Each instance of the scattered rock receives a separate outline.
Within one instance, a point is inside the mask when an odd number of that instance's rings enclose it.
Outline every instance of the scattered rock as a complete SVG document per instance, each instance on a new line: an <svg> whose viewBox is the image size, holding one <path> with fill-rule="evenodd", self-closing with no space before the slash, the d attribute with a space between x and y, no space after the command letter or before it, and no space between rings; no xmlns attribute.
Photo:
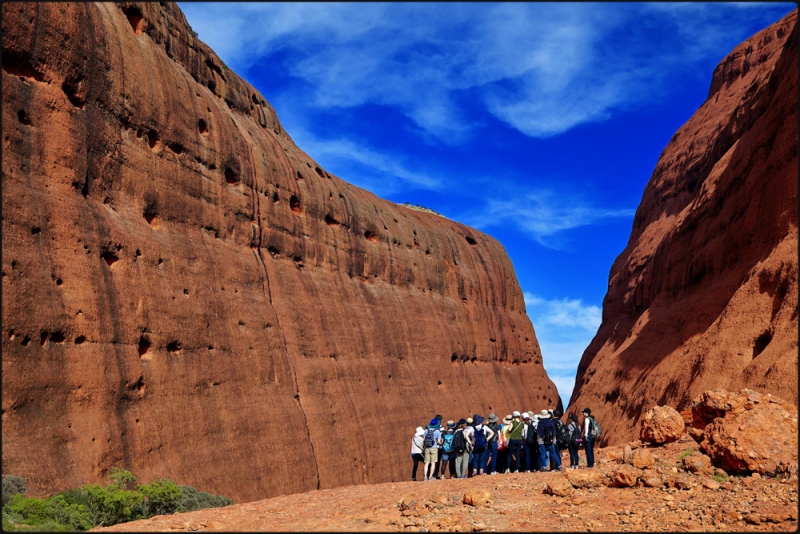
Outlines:
<svg viewBox="0 0 800 534"><path fill-rule="evenodd" d="M480 489L467 492L464 496L462 500L463 503L473 506L477 506L487 504L491 502L491 493L487 490Z"/></svg>
<svg viewBox="0 0 800 534"><path fill-rule="evenodd" d="M565 470L564 475L575 488L595 488L607 485L608 481L606 477L600 472L595 469Z"/></svg>
<svg viewBox="0 0 800 534"><path fill-rule="evenodd" d="M633 454L631 446L627 444L623 447L622 462L625 464L632 464L633 460Z"/></svg>
<svg viewBox="0 0 800 534"><path fill-rule="evenodd" d="M638 479L642 474L642 470L636 468L630 465L624 464L614 471L611 477L611 481L610 485L617 487L631 487L635 485Z"/></svg>
<svg viewBox="0 0 800 534"><path fill-rule="evenodd" d="M647 487L661 488L664 484L662 479L657 473L650 471L645 471L642 477L642 483Z"/></svg>
<svg viewBox="0 0 800 534"><path fill-rule="evenodd" d="M562 497L572 494L574 490L572 484L566 477L560 476L556 476L547 482L544 492L551 495Z"/></svg>
<svg viewBox="0 0 800 534"><path fill-rule="evenodd" d="M643 469L653 467L655 464L655 460L653 456L650 451L645 448L640 448L633 451L632 460L632 465L639 469Z"/></svg>
<svg viewBox="0 0 800 534"><path fill-rule="evenodd" d="M703 472L711 468L711 459L706 455L698 451L694 451L693 453L683 458L682 462L685 469L693 473Z"/></svg>
<svg viewBox="0 0 800 534"><path fill-rule="evenodd" d="M708 488L706 489L716 490L720 488L720 484L714 480L709 478L703 478L701 483L703 487Z"/></svg>
<svg viewBox="0 0 800 534"><path fill-rule="evenodd" d="M639 440L660 444L673 442L678 440L684 432L685 424L680 413L670 406L656 406L647 412L641 420L641 424L639 436Z"/></svg>

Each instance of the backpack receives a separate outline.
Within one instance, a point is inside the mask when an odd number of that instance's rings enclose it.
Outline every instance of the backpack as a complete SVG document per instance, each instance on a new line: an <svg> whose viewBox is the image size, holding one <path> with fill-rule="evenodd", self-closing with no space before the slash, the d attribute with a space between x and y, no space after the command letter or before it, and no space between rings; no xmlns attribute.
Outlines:
<svg viewBox="0 0 800 534"><path fill-rule="evenodd" d="M590 416L590 433L593 438L596 438L602 435L602 430L598 421L592 416Z"/></svg>
<svg viewBox="0 0 800 534"><path fill-rule="evenodd" d="M465 452L467 445L465 437L463 433L463 429L457 429L453 435L452 446L452 451L457 454L461 454Z"/></svg>
<svg viewBox="0 0 800 534"><path fill-rule="evenodd" d="M428 449L433 447L435 443L434 436L435 428L428 428L425 432L423 440L423 448Z"/></svg>
<svg viewBox="0 0 800 534"><path fill-rule="evenodd" d="M541 436L542 441L545 445L552 444L555 437L554 426L552 425L546 425L542 435Z"/></svg>
<svg viewBox="0 0 800 534"><path fill-rule="evenodd" d="M560 420L556 420L557 434L557 440L558 444L562 449L567 447L568 443L570 439L570 432L567 426L563 424Z"/></svg>
<svg viewBox="0 0 800 534"><path fill-rule="evenodd" d="M476 426L475 429L473 450L476 452L482 452L486 449L487 445L487 441L485 432L482 426L479 430Z"/></svg>
<svg viewBox="0 0 800 534"><path fill-rule="evenodd" d="M537 439L536 429L532 423L528 425L525 440L529 445L538 444Z"/></svg>
<svg viewBox="0 0 800 534"><path fill-rule="evenodd" d="M578 424L572 422L573 426L572 433L570 439L574 446L576 447L582 442L582 438L580 428Z"/></svg>
<svg viewBox="0 0 800 534"><path fill-rule="evenodd" d="M452 452L453 448L454 432L448 431L443 438L443 452L449 453Z"/></svg>
<svg viewBox="0 0 800 534"><path fill-rule="evenodd" d="M507 448L507 437L503 430L502 429L498 431L497 438L497 447L498 451L501 451Z"/></svg>

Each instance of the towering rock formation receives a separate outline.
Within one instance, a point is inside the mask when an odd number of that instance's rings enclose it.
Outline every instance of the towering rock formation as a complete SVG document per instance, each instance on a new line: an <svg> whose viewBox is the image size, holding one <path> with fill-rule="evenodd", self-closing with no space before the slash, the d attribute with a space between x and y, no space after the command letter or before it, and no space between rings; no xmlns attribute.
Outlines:
<svg viewBox="0 0 800 534"><path fill-rule="evenodd" d="M4 3L2 47L3 131L2 190L2 448L4 473L26 477L34 495L103 480L111 465L130 469L144 482L163 477L241 501L340 485L408 479L412 430L438 412L451 416L557 404L558 393L541 366L540 350L511 263L499 242L451 220L395 205L332 176L292 143L269 104L196 38L176 5L155 3Z"/></svg>
<svg viewBox="0 0 800 534"><path fill-rule="evenodd" d="M676 133L662 154L637 211L629 244L612 266L600 329L581 359L569 408L579 410L589 405L602 422L607 443L617 443L635 437L639 417L655 405L667 404L684 410L698 393L719 387L735 391L747 387L797 402L797 305L798 69L797 10L735 48L715 69L708 98L691 119Z"/></svg>

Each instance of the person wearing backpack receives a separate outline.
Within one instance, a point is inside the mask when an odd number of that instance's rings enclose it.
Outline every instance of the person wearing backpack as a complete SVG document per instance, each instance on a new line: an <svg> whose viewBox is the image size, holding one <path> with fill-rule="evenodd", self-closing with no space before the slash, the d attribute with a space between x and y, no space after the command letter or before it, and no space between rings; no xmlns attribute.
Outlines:
<svg viewBox="0 0 800 534"><path fill-rule="evenodd" d="M466 419L463 418L458 421L453 440L453 452L455 455L456 478L467 478L469 455L467 438L465 437L464 432L466 425Z"/></svg>
<svg viewBox="0 0 800 534"><path fill-rule="evenodd" d="M441 434L439 428L439 420L433 419L428 427L425 431L423 437L425 480L434 480L435 471L435 466L438 458L439 450L439 446L441 443Z"/></svg>
<svg viewBox="0 0 800 534"><path fill-rule="evenodd" d="M529 471L538 471L540 466L540 455L537 437L538 414L533 414L532 419L529 413L529 419L527 429L525 433L525 446L527 447L526 452L528 458L527 467Z"/></svg>
<svg viewBox="0 0 800 534"><path fill-rule="evenodd" d="M489 453L489 440L494 437L494 432L487 426L482 424L484 420L483 416L477 415L473 418L475 423L473 438L473 461L472 465L473 471L473 476L484 475Z"/></svg>
<svg viewBox="0 0 800 534"><path fill-rule="evenodd" d="M412 477L412 481L416 481L416 475L419 463L424 462L423 451L423 443L424 429L421 427L417 427L414 437L412 438L411 455L413 462Z"/></svg>
<svg viewBox="0 0 800 534"><path fill-rule="evenodd" d="M594 468L594 443L599 434L599 426L591 415L591 409L587 407L582 412L583 418L583 435L585 451L587 462L587 468Z"/></svg>
<svg viewBox="0 0 800 534"><path fill-rule="evenodd" d="M580 429L576 415L573 413L568 416L568 423L567 427L570 437L568 444L568 448L570 459L569 469L577 469L579 464L578 442L581 438Z"/></svg>
<svg viewBox="0 0 800 534"><path fill-rule="evenodd" d="M440 477L444 479L445 472L449 465L450 478L452 479L456 476L455 465L455 459L456 455L453 451L453 442L456 423L452 420L447 421L447 427L442 437L442 449L441 470Z"/></svg>
<svg viewBox="0 0 800 534"><path fill-rule="evenodd" d="M498 451L498 447L500 431L502 427L498 422L498 416L494 413L490 413L487 420L487 426L492 432L492 436L489 440L488 454L490 458L487 462L487 474L496 474L496 470Z"/></svg>
<svg viewBox="0 0 800 534"><path fill-rule="evenodd" d="M513 411L512 418L510 425L510 430L508 434L508 454L506 458L506 473L512 472L511 469L512 455L515 460L514 473L520 472L521 464L522 440L523 438L524 424L521 420L521 415L519 411Z"/></svg>
<svg viewBox="0 0 800 534"><path fill-rule="evenodd" d="M555 445L557 440L556 433L556 427L548 410L542 410L539 415L539 420L537 428L538 441L540 452L541 471L547 471L550 462L552 462L557 470L562 470L560 456L555 449Z"/></svg>
<svg viewBox="0 0 800 534"><path fill-rule="evenodd" d="M557 440L555 449L562 464L563 464L563 451L567 450L570 439L570 432L565 424L560 419L563 414L557 409L551 413L552 419L556 428L556 436Z"/></svg>

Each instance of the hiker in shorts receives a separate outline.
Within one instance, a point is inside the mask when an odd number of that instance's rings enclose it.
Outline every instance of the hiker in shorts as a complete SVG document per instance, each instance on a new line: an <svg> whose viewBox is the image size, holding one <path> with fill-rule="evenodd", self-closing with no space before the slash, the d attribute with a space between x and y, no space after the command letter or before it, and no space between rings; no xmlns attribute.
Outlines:
<svg viewBox="0 0 800 534"><path fill-rule="evenodd" d="M582 432L584 441L584 445L588 469L594 467L594 439L591 434L591 409L587 407L582 412L583 417Z"/></svg>
<svg viewBox="0 0 800 534"><path fill-rule="evenodd" d="M439 451L437 459L435 466L434 474L434 478L439 479L439 467L441 462L442 454L442 449L440 444ZM437 414L434 418L440 422L440 432L443 437L443 435L445 430L443 417L441 414Z"/></svg>
<svg viewBox="0 0 800 534"><path fill-rule="evenodd" d="M424 429L421 427L417 427L415 434L412 439L411 451L411 455L413 462L412 477L412 481L416 481L416 475L419 463L424 462L423 449L423 441Z"/></svg>
<svg viewBox="0 0 800 534"><path fill-rule="evenodd" d="M435 480L435 467L439 452L439 446L441 443L441 433L439 429L439 420L433 419L430 423L423 436L424 461L425 475L425 480Z"/></svg>
<svg viewBox="0 0 800 534"><path fill-rule="evenodd" d="M440 478L444 479L445 472L449 465L450 478L456 477L455 462L456 455L453 451L452 444L454 436L456 424L453 420L449 420L442 438L442 453Z"/></svg>

